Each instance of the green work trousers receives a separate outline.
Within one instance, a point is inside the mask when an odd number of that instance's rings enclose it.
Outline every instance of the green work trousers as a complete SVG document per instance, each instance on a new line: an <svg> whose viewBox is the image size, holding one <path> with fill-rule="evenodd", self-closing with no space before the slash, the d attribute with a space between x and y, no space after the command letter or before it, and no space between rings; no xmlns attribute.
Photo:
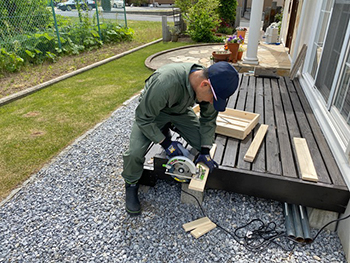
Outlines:
<svg viewBox="0 0 350 263"><path fill-rule="evenodd" d="M151 142L140 130L136 122L134 122L130 138L129 147L123 156L123 169L122 176L126 182L131 183L138 181L142 175L146 152ZM161 130L169 123L172 123L176 130L180 135L186 141L194 148L200 151L201 147L201 140L199 119L191 109L184 114L178 115L168 114L161 112L154 121Z"/></svg>

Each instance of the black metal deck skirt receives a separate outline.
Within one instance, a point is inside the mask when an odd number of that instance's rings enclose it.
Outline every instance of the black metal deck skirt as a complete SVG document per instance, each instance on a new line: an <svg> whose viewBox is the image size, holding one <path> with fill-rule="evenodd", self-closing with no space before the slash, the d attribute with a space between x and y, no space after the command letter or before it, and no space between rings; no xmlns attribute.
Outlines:
<svg viewBox="0 0 350 263"><path fill-rule="evenodd" d="M259 123L269 125L268 131L253 163L246 162L243 158L251 143L260 124L243 140L239 140L221 135L216 135L217 148L214 159L221 166L209 175L206 188L219 189L305 206L339 212L344 212L350 197L349 191L327 143L298 82L293 82L288 78L271 79L242 76L238 91L229 100L228 107L261 114ZM306 139L319 179L318 183L302 180L297 161L296 152L293 143L293 137L300 137ZM161 149L159 145L155 145L150 148L146 158L144 173L145 182L149 181L146 176L152 176L153 184L156 178L169 179L164 173L165 169L161 166L167 161L160 153ZM154 163L149 161L153 158Z"/></svg>

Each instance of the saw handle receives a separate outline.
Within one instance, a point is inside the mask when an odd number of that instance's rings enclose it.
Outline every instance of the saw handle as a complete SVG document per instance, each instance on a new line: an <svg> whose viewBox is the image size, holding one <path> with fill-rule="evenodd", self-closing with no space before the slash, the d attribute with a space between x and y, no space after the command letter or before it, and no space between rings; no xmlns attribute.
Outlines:
<svg viewBox="0 0 350 263"><path fill-rule="evenodd" d="M214 168L218 168L218 164L210 157L210 154L200 154L196 160L194 164L203 163L209 168L211 174Z"/></svg>

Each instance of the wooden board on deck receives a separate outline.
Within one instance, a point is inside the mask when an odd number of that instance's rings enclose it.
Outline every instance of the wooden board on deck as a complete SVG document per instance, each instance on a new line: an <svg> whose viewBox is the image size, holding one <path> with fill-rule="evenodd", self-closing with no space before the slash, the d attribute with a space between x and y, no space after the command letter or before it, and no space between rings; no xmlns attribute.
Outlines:
<svg viewBox="0 0 350 263"><path fill-rule="evenodd" d="M244 157L244 160L248 162L253 162L257 153L264 138L266 133L269 126L264 124L262 124L259 129L254 138L249 148Z"/></svg>
<svg viewBox="0 0 350 263"><path fill-rule="evenodd" d="M303 138L293 138L294 143L297 155L298 162L303 180L318 182L318 177L312 159L306 140Z"/></svg>

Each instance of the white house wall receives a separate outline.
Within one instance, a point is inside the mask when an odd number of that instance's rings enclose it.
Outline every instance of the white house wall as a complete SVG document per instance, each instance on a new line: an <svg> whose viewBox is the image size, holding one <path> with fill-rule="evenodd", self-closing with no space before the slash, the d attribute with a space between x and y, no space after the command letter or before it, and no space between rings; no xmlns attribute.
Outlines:
<svg viewBox="0 0 350 263"><path fill-rule="evenodd" d="M335 158L348 187L350 188L350 167L347 159L344 153L344 145L341 144L341 141L333 119L326 108L322 99L318 93L317 89L313 88L314 82L308 78L308 74L306 72L309 60L309 52L306 57L302 73L299 77L300 83L311 106ZM318 18L321 7L322 1L314 0L303 0L303 6L306 10L302 11L304 17L301 17L299 26L296 31L297 35L293 40L297 40L298 42L293 43L298 53L303 44L307 44L311 48L317 25ZM350 263L350 220L349 220L339 222L338 230L338 234L341 240L348 262ZM345 214L347 216L350 212L350 204L348 204ZM283 33L285 35L288 28L286 24ZM292 63L294 62L297 56L290 55L293 59ZM288 5L291 0L287 0L286 3Z"/></svg>

